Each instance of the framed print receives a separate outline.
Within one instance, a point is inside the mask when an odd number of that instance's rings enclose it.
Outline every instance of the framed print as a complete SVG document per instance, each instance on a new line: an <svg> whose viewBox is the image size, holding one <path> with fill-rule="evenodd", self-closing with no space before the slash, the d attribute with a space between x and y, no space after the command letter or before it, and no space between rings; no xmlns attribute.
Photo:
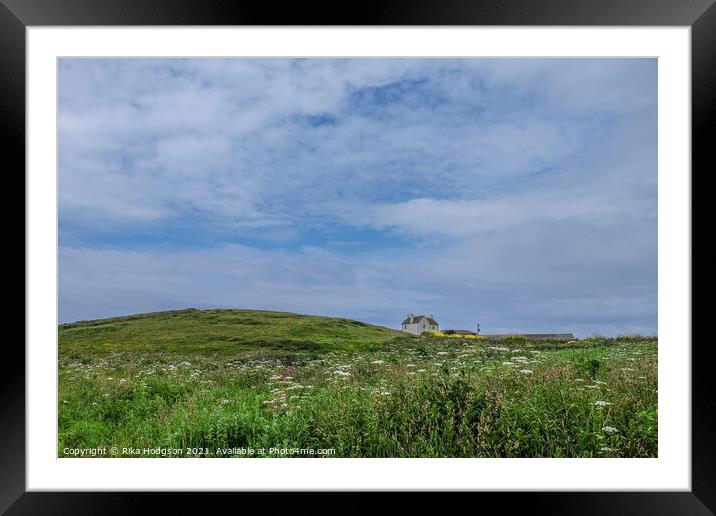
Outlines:
<svg viewBox="0 0 716 516"><path fill-rule="evenodd" d="M26 171L26 331L24 351L5 361L3 509L11 513L133 511L143 499L116 492L157 491L186 509L188 491L469 491L484 497L524 492L517 502L552 513L711 513L716 508L708 351L692 328L692 168L706 169L713 104L716 8L707 2L617 5L605 1L597 11L580 4L419 3L374 6L349 19L327 10L315 18L309 10L272 13L234 5L91 3L4 2L2 9L7 147Z"/></svg>

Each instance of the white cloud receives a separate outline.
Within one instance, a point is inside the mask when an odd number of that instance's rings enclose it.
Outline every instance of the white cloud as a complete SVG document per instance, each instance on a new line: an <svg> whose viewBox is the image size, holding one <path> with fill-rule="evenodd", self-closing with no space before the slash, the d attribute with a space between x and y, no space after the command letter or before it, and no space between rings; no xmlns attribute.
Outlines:
<svg viewBox="0 0 716 516"><path fill-rule="evenodd" d="M197 305L269 308L350 316L387 324L407 311L442 312L450 324L463 325L477 317L497 328L518 322L538 331L554 324L556 314L568 314L574 331L592 332L602 328L655 328L656 271L656 66L654 60L340 59L268 60L264 59L110 60L63 59L60 64L59 169L62 314L67 319ZM177 248L160 249L170 234Z"/></svg>
<svg viewBox="0 0 716 516"><path fill-rule="evenodd" d="M572 331L584 336L605 330L655 332L656 292L643 288L643 277L656 272L645 270L631 249L612 248L597 261L590 254L600 246L585 246L585 239L546 238L544 234L530 240L522 233L512 235L494 234L482 240L464 241L460 246L416 254L410 251L368 254L338 253L308 248L298 253L259 250L244 246L226 246L214 249L175 252L110 250L64 247L60 249L60 319L64 321L187 307L212 308L223 307L280 310L347 317L397 328L406 311L434 313L444 327L472 327L472 322L481 322L485 331ZM576 252L582 260L576 264L570 256Z"/></svg>
<svg viewBox="0 0 716 516"><path fill-rule="evenodd" d="M61 68L60 107L60 175L62 191L73 190L63 197L63 206L69 214L80 208L85 218L95 208L101 217L142 218L174 215L183 206L254 225L286 222L285 206L306 203L307 194L322 199L349 194L356 199L384 194L388 188L418 199L427 190L470 198L477 192L546 168L559 167L579 153L592 123L582 117L586 108L603 115L629 106L633 109L654 104L650 95L637 96L644 84L633 79L642 71L627 64L598 61L544 62L537 60L198 60L63 60ZM353 93L397 84L413 80L387 103L353 113L350 100ZM324 113L336 118L334 126L311 128L296 121L295 115ZM75 183L88 185L81 197ZM571 116L553 116L557 109ZM370 100L380 99L380 93L371 93ZM371 113L391 113L377 119ZM434 95L437 105L424 101ZM268 197L282 202L264 202Z"/></svg>

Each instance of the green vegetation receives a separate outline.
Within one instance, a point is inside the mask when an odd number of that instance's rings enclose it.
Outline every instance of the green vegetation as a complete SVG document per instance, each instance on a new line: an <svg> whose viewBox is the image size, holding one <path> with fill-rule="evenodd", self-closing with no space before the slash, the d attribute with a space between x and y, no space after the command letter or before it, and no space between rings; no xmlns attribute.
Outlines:
<svg viewBox="0 0 716 516"><path fill-rule="evenodd" d="M266 449L266 456L287 456L276 449L332 449L336 457L657 457L657 339L635 336L544 342L469 340L431 336L415 338L388 329L342 319L259 311L185 310L60 326L58 457L74 455L69 449L118 447L118 456L137 456L122 448L181 448L181 456L225 456L228 449Z"/></svg>
<svg viewBox="0 0 716 516"><path fill-rule="evenodd" d="M83 321L59 326L59 349L62 357L100 355L109 351L148 352L163 352L188 355L211 353L231 355L248 351L265 353L306 350L325 351L353 351L370 348L395 339L405 339L404 334L395 330L346 319L303 315L281 312L249 310L208 310L189 309L185 310L145 314L92 321Z"/></svg>

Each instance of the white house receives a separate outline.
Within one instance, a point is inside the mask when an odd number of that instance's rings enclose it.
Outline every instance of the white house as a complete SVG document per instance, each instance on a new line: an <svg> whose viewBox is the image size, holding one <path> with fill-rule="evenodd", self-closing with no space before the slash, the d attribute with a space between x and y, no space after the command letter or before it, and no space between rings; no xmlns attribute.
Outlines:
<svg viewBox="0 0 716 516"><path fill-rule="evenodd" d="M413 314L408 314L407 318L402 323L402 331L414 334L419 335L424 331L439 331L439 325L433 318L432 314L429 316L421 315L417 316Z"/></svg>

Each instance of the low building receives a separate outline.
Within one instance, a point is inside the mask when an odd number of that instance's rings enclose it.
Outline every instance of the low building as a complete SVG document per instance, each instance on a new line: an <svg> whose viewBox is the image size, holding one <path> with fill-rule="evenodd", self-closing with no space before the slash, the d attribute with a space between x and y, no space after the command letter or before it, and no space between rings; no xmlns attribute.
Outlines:
<svg viewBox="0 0 716 516"><path fill-rule="evenodd" d="M501 339L513 337L522 337L528 340L576 340L572 333L554 333L552 334L494 334L480 335L483 337L490 339Z"/></svg>
<svg viewBox="0 0 716 516"><path fill-rule="evenodd" d="M413 334L418 335L425 331L439 331L439 325L434 318L432 314L430 316L409 314L402 323L402 331Z"/></svg>

